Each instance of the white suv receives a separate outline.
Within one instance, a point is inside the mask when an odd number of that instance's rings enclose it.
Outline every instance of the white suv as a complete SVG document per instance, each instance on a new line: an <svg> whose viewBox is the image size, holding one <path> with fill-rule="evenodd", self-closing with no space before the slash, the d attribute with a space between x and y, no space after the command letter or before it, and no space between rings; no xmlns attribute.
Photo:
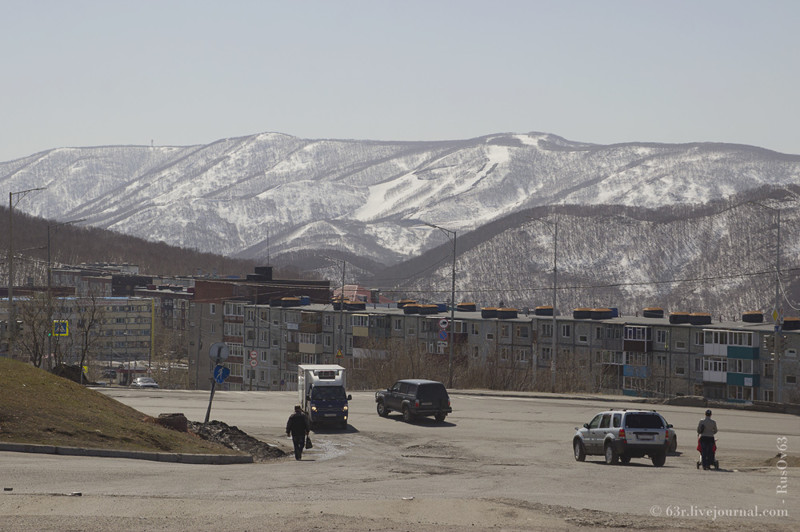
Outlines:
<svg viewBox="0 0 800 532"><path fill-rule="evenodd" d="M628 410L612 410L599 413L581 428L576 427L576 432L573 438L573 446L574 456L577 461L584 461L587 455L603 455L607 464L614 464L620 461L625 465L633 458L650 457L654 466L659 467L664 465L670 445L669 436L672 425L668 424L662 416L654 411Z"/></svg>

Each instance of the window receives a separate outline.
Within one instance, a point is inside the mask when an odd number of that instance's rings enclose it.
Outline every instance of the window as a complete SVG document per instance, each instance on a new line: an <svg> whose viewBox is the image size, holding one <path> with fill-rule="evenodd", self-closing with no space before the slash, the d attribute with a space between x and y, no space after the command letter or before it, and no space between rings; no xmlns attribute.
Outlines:
<svg viewBox="0 0 800 532"><path fill-rule="evenodd" d="M675 369L675 374L678 375L685 375L685 367L681 366L677 366Z"/></svg>
<svg viewBox="0 0 800 532"><path fill-rule="evenodd" d="M774 392L771 390L764 390L763 395L763 397L764 401L769 402L773 402L774 400Z"/></svg>
<svg viewBox="0 0 800 532"><path fill-rule="evenodd" d="M352 317L352 327L369 327L369 315L353 314Z"/></svg>
<svg viewBox="0 0 800 532"><path fill-rule="evenodd" d="M676 349L681 350L686 350L686 342L684 341L676 341L675 344Z"/></svg>
<svg viewBox="0 0 800 532"><path fill-rule="evenodd" d="M602 327L596 327L595 330L595 339L600 340L603 338L603 331Z"/></svg>
<svg viewBox="0 0 800 532"><path fill-rule="evenodd" d="M667 331L662 329L658 329L657 331L656 329L656 341L659 345L660 344L666 345L667 341Z"/></svg>
<svg viewBox="0 0 800 532"><path fill-rule="evenodd" d="M797 357L797 350L795 349L787 349L785 352L786 357L789 358L793 358Z"/></svg>
<svg viewBox="0 0 800 532"><path fill-rule="evenodd" d="M728 359L728 371L735 373L742 373L753 374L753 361L750 359Z"/></svg>
<svg viewBox="0 0 800 532"><path fill-rule="evenodd" d="M588 343L588 336L586 335L580 335L578 338L578 342L583 343Z"/></svg>
<svg viewBox="0 0 800 532"><path fill-rule="evenodd" d="M402 320L403 319L397 318L392 322L394 323L393 327L395 331L402 331L403 327Z"/></svg>
<svg viewBox="0 0 800 532"><path fill-rule="evenodd" d="M706 357L703 361L703 371L722 372L727 372L728 358L711 357Z"/></svg>
<svg viewBox="0 0 800 532"><path fill-rule="evenodd" d="M528 349L522 348L517 348L515 351L515 360L518 362L523 362L527 361L528 355Z"/></svg>
<svg viewBox="0 0 800 532"><path fill-rule="evenodd" d="M600 424L599 428L610 428L611 424L611 414L603 414Z"/></svg>
<svg viewBox="0 0 800 532"><path fill-rule="evenodd" d="M561 335L563 338L567 338L571 337L571 325L569 324L562 324L561 331Z"/></svg>
<svg viewBox="0 0 800 532"><path fill-rule="evenodd" d="M518 338L528 338L529 336L529 329L527 325L519 325L516 329L516 334Z"/></svg>
<svg viewBox="0 0 800 532"><path fill-rule="evenodd" d="M333 320L331 315L327 315L327 313L324 317L324 326L329 327L333 325Z"/></svg>
<svg viewBox="0 0 800 532"><path fill-rule="evenodd" d="M510 337L510 326L507 324L501 324L500 327L500 337L506 339Z"/></svg>
<svg viewBox="0 0 800 532"><path fill-rule="evenodd" d="M545 360L550 360L551 358L552 349L549 347L543 347L541 353L541 359L547 361Z"/></svg>
<svg viewBox="0 0 800 532"><path fill-rule="evenodd" d="M694 359L694 371L697 372L701 372L703 369L703 359L700 357L698 357Z"/></svg>
<svg viewBox="0 0 800 532"><path fill-rule="evenodd" d="M773 377L774 375L774 364L771 362L764 362L763 371L763 376L766 377Z"/></svg>
<svg viewBox="0 0 800 532"><path fill-rule="evenodd" d="M494 338L494 333L492 332L487 332L486 335L486 339L489 340L493 340Z"/></svg>
<svg viewBox="0 0 800 532"><path fill-rule="evenodd" d="M658 366L662 368L666 366L666 356L664 355L657 355L656 358L656 362Z"/></svg>
<svg viewBox="0 0 800 532"><path fill-rule="evenodd" d="M543 323L542 326L542 337L552 337L553 333L553 330L552 323Z"/></svg>
<svg viewBox="0 0 800 532"><path fill-rule="evenodd" d="M474 359L478 359L479 357L479 350L478 346L473 346L472 349L472 356Z"/></svg>
<svg viewBox="0 0 800 532"><path fill-rule="evenodd" d="M216 314L216 305L215 303L211 303L210 305L209 303L209 314L213 315Z"/></svg>
<svg viewBox="0 0 800 532"><path fill-rule="evenodd" d="M796 376L797 375L786 375L785 378L785 384L789 385L790 384L792 385L797 383Z"/></svg>
<svg viewBox="0 0 800 532"><path fill-rule="evenodd" d="M500 359L504 361L508 359L508 348L506 347L501 347L500 350Z"/></svg>
<svg viewBox="0 0 800 532"><path fill-rule="evenodd" d="M479 333L479 325L476 323L472 323L471 326L471 331L473 335L478 335Z"/></svg>
<svg viewBox="0 0 800 532"><path fill-rule="evenodd" d="M751 387L735 386L728 386L728 398L734 400L753 401L753 390Z"/></svg>

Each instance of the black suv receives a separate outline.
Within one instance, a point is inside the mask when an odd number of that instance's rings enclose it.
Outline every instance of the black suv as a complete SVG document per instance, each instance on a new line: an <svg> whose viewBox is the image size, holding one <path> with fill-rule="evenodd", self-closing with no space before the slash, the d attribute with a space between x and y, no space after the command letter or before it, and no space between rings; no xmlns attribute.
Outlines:
<svg viewBox="0 0 800 532"><path fill-rule="evenodd" d="M584 461L586 455L603 455L607 464L614 464L620 461L625 465L633 458L650 457L654 466L659 467L664 465L667 452L670 447L670 432L673 426L668 424L660 414L654 411L644 411L612 410L598 413L589 423L585 423L582 428L577 428L573 440L574 457L578 461Z"/></svg>
<svg viewBox="0 0 800 532"><path fill-rule="evenodd" d="M434 416L437 422L443 422L447 415L452 412L449 396L443 384L435 381L420 379L407 379L397 381L392 387L384 391L378 391L375 395L377 406L377 413L384 418L392 411L397 411L402 413L404 421L409 422L415 417Z"/></svg>

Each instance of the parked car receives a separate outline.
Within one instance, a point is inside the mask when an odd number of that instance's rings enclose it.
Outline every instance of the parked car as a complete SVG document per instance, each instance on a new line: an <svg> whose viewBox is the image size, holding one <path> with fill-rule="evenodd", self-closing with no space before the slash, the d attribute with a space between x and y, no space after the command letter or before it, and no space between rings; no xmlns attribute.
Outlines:
<svg viewBox="0 0 800 532"><path fill-rule="evenodd" d="M401 412L404 420L409 423L416 417L434 416L437 422L443 422L448 414L452 412L449 396L444 385L440 382L420 379L399 380L390 388L384 391L378 391L375 395L377 406L377 413L383 418L393 411Z"/></svg>
<svg viewBox="0 0 800 532"><path fill-rule="evenodd" d="M159 388L158 384L153 378L149 377L136 377L129 387L138 388Z"/></svg>
<svg viewBox="0 0 800 532"><path fill-rule="evenodd" d="M576 432L573 438L573 448L574 456L577 461L584 461L587 455L602 455L607 464L614 464L620 461L625 465L633 458L650 457L654 466L659 467L664 465L670 445L669 433L672 428L660 414L654 411L630 410L612 410L599 413L580 428L576 427Z"/></svg>

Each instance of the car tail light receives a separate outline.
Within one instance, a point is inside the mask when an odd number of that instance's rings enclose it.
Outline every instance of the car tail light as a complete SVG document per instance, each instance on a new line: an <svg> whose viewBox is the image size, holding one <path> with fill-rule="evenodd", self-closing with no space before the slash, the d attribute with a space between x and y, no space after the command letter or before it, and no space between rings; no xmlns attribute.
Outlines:
<svg viewBox="0 0 800 532"><path fill-rule="evenodd" d="M420 405L420 403L418 399L416 400L415 401L415 406L417 409Z"/></svg>
<svg viewBox="0 0 800 532"><path fill-rule="evenodd" d="M621 440L625 440L626 438L625 430L624 428L620 428L619 433L619 439Z"/></svg>

